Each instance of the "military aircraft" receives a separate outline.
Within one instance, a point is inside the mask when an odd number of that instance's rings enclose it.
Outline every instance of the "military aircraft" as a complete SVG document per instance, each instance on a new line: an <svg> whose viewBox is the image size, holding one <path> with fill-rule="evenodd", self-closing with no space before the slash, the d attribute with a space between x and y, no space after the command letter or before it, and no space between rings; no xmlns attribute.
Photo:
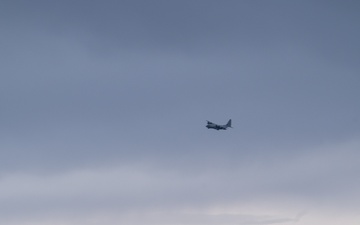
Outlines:
<svg viewBox="0 0 360 225"><path fill-rule="evenodd" d="M224 130L225 130L230 127L231 128L232 128L231 125L231 118L227 123L226 125L218 125L209 121L207 121L207 123L206 127L209 129Z"/></svg>

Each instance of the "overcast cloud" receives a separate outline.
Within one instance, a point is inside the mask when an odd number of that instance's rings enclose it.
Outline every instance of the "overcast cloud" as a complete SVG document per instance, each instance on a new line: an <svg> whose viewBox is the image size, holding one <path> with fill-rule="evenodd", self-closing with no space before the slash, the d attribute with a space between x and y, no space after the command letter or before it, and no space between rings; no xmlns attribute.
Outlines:
<svg viewBox="0 0 360 225"><path fill-rule="evenodd" d="M88 1L2 0L0 6L0 126L0 223L12 225L47 224L72 225L115 224L138 225L225 225L279 224L324 225L354 224L359 222L360 198L360 106L359 101L360 5L358 1L227 0L156 0ZM223 125L231 117L234 129L223 131L207 130L206 119Z"/></svg>

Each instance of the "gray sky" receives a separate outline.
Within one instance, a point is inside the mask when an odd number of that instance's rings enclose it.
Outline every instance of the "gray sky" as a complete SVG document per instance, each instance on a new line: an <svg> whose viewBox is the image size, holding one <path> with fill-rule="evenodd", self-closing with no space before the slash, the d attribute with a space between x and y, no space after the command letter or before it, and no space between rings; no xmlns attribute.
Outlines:
<svg viewBox="0 0 360 225"><path fill-rule="evenodd" d="M42 1L2 0L0 7L0 108L0 223L12 225L46 224L69 225L119 224L134 225L228 225L279 224L324 225L353 224L359 222L360 198L360 105L358 99L360 95L360 44L360 2L353 0L324 1L260 0L225 1L205 0L162 0ZM206 130L206 119L223 125L231 117L234 129L226 131Z"/></svg>

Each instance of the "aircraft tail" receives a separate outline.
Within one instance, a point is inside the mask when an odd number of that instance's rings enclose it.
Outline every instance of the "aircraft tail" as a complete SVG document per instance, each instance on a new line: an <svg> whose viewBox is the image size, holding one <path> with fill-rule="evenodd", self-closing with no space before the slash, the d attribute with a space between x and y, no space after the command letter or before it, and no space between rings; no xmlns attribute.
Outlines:
<svg viewBox="0 0 360 225"><path fill-rule="evenodd" d="M231 124L232 122L232 120L230 119L225 126L228 127L232 128Z"/></svg>

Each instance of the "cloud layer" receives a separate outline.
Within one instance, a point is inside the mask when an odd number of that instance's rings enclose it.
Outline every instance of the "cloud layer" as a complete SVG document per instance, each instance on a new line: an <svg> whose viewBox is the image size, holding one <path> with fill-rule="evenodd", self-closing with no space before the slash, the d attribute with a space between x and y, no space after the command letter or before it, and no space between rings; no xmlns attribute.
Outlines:
<svg viewBox="0 0 360 225"><path fill-rule="evenodd" d="M359 142L359 55L359 4L353 1L228 1L224 2L199 0L185 1L63 1L55 3L39 0L31 1L3 1L0 10L1 42L0 111L0 159L0 222L8 224L158 224L301 224L351 224L358 220L359 202L358 156ZM221 124L232 118L234 129L222 133L205 129L205 120Z"/></svg>

